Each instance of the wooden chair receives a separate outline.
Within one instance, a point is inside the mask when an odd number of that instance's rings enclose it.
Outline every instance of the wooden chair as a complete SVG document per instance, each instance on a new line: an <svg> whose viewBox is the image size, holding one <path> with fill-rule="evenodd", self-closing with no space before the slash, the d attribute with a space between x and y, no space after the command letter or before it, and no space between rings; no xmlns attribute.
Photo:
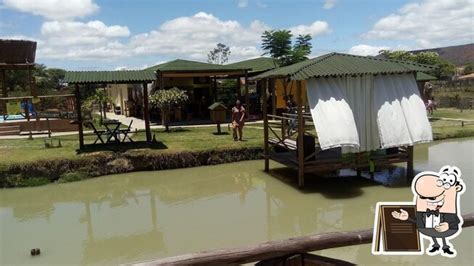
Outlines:
<svg viewBox="0 0 474 266"><path fill-rule="evenodd" d="M105 130L97 130L92 122L86 122L87 125L93 129L93 132L97 137L93 144L96 144L99 139L101 143L104 144L105 144L104 140L102 139L102 135L106 134L107 131Z"/></svg>
<svg viewBox="0 0 474 266"><path fill-rule="evenodd" d="M128 135L131 131L131 127L133 122L133 120L131 120L129 125L128 128L118 130L120 134L124 134L124 136L122 140L122 143L124 143L127 138L128 138L130 142L134 142L133 141Z"/></svg>

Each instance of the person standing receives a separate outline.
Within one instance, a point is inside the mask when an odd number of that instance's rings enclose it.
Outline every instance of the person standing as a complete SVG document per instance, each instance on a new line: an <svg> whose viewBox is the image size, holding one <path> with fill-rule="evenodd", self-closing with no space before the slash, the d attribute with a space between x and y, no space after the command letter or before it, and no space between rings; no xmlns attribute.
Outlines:
<svg viewBox="0 0 474 266"><path fill-rule="evenodd" d="M239 100L237 100L234 107L232 109L232 121L233 135L234 141L240 140L241 141L243 137L243 130L245 118L245 109L241 104Z"/></svg>

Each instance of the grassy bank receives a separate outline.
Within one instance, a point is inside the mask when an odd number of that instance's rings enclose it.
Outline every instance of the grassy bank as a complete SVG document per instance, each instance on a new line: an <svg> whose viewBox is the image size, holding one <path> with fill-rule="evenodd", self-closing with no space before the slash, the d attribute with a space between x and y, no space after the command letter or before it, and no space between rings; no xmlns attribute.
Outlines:
<svg viewBox="0 0 474 266"><path fill-rule="evenodd" d="M163 149L153 150L155 152L162 152L201 151L213 149L230 149L254 147L262 147L263 143L262 139L263 133L262 129L246 128L244 132L244 137L245 141L240 142L236 142L232 140L231 132L227 132L227 128L222 127L223 132L229 134L217 135L212 134L216 131L215 127L180 128L174 129L170 133L166 133L161 130L156 130L153 132L159 142L163 143ZM44 139L38 138L31 140L26 139L0 140L0 154L4 155L0 161L0 165L7 165L15 163L24 163L47 159L51 160L58 159L72 159L81 157L76 152L79 145L77 135L54 137L61 141L62 148L45 148ZM145 135L142 131L131 137L136 141L145 141ZM85 140L86 144L90 144L95 140L95 136L85 136Z"/></svg>

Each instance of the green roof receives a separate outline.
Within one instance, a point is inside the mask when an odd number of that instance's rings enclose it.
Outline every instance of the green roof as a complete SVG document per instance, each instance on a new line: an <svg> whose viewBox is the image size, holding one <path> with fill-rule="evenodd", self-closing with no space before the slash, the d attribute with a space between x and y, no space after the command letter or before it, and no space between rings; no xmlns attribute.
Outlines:
<svg viewBox="0 0 474 266"><path fill-rule="evenodd" d="M419 81L424 81L437 80L437 78L428 74L427 74L423 72L417 72L416 76L416 80Z"/></svg>
<svg viewBox="0 0 474 266"><path fill-rule="evenodd" d="M151 82L156 80L156 76L153 71L145 70L119 70L117 71L67 71L65 75L64 82L74 84L89 84L112 83L134 83Z"/></svg>
<svg viewBox="0 0 474 266"><path fill-rule="evenodd" d="M433 66L419 64L410 62L405 62L378 58L366 56L361 56L337 53L331 53L291 65L274 69L263 73L252 79L275 78L289 78L293 80L303 80L315 77L322 77L348 75L373 74L379 74L402 73L420 71L429 71L433 69Z"/></svg>
<svg viewBox="0 0 474 266"><path fill-rule="evenodd" d="M236 67L240 68L251 69L250 73L253 73L266 71L277 68L278 66L277 62L274 59L266 57L259 57L261 58L256 58L242 61L226 65L229 66Z"/></svg>
<svg viewBox="0 0 474 266"><path fill-rule="evenodd" d="M220 72L237 71L241 71L246 70L245 68L229 66L230 65L220 65L194 61L178 59L172 61L160 64L146 69L149 70L164 72Z"/></svg>

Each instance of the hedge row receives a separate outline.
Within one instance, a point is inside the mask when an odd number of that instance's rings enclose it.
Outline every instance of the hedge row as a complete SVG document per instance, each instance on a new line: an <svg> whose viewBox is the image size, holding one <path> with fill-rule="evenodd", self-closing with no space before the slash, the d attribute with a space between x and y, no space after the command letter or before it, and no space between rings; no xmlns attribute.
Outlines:
<svg viewBox="0 0 474 266"><path fill-rule="evenodd" d="M83 155L76 159L41 160L31 163L24 163L5 165L0 167L0 187L12 187L35 186L53 182L70 182L105 175L131 172L138 171L148 171L194 167L206 165L213 165L248 160L263 159L263 150L260 148L242 148L240 149L214 150L191 152L167 153L148 151L106 152L96 152Z"/></svg>

